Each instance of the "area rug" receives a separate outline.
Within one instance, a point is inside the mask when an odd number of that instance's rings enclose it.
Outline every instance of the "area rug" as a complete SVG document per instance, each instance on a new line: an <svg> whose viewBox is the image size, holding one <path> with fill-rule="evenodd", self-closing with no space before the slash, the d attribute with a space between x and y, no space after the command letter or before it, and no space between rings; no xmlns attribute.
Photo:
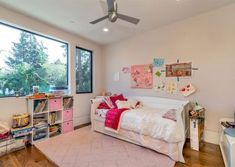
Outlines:
<svg viewBox="0 0 235 167"><path fill-rule="evenodd" d="M158 153L149 149L144 148L106 135L92 131L90 126L88 126L69 133L54 137L47 140L41 141L35 144L37 148L47 156L51 161L55 162L58 166L63 167L172 167L176 164L173 160L166 156Z"/></svg>

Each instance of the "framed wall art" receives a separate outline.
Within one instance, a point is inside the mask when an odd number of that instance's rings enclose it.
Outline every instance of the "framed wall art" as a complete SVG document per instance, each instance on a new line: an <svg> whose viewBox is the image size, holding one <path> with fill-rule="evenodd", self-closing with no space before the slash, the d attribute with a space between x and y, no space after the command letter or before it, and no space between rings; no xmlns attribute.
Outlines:
<svg viewBox="0 0 235 167"><path fill-rule="evenodd" d="M191 62L189 63L183 63L167 64L166 67L166 77L191 77L192 75L192 64Z"/></svg>

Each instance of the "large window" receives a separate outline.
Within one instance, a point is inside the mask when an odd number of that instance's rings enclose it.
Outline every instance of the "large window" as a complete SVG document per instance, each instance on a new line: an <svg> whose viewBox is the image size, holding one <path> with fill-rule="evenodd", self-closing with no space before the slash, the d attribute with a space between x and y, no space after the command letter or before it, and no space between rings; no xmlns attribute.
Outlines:
<svg viewBox="0 0 235 167"><path fill-rule="evenodd" d="M32 86L39 86L39 92L48 92L53 89L68 89L68 44L51 38L47 37L5 24L0 22L0 97L12 96L19 95L23 96L32 93Z"/></svg>
<svg viewBox="0 0 235 167"><path fill-rule="evenodd" d="M92 51L83 48L77 47L76 48L76 92L79 93L92 93Z"/></svg>

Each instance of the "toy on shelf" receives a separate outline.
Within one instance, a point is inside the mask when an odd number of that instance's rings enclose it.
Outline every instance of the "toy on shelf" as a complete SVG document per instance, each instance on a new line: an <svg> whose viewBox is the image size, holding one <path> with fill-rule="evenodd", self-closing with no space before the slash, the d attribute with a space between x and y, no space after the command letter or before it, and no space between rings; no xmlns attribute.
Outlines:
<svg viewBox="0 0 235 167"><path fill-rule="evenodd" d="M24 127L30 124L30 115L27 113L23 113L21 114L17 114L13 115L12 122L12 128L19 128Z"/></svg>
<svg viewBox="0 0 235 167"><path fill-rule="evenodd" d="M205 116L205 108L204 108L197 103L196 102L193 108L194 109L189 112L189 117L193 119L202 118L206 117Z"/></svg>
<svg viewBox="0 0 235 167"><path fill-rule="evenodd" d="M46 93L36 93L27 97L30 99L41 99L46 98Z"/></svg>

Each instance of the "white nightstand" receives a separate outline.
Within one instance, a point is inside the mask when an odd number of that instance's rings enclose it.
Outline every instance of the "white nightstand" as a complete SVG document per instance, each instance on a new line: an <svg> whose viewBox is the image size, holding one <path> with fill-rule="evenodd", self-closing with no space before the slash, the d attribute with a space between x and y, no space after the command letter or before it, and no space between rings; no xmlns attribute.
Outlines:
<svg viewBox="0 0 235 167"><path fill-rule="evenodd" d="M230 121L228 122L232 122L235 120L232 118L224 118L220 120L220 139L219 143L223 158L224 162L226 167L235 167L235 137L232 137L228 135L224 134L224 131L225 127L221 125L221 122Z"/></svg>

